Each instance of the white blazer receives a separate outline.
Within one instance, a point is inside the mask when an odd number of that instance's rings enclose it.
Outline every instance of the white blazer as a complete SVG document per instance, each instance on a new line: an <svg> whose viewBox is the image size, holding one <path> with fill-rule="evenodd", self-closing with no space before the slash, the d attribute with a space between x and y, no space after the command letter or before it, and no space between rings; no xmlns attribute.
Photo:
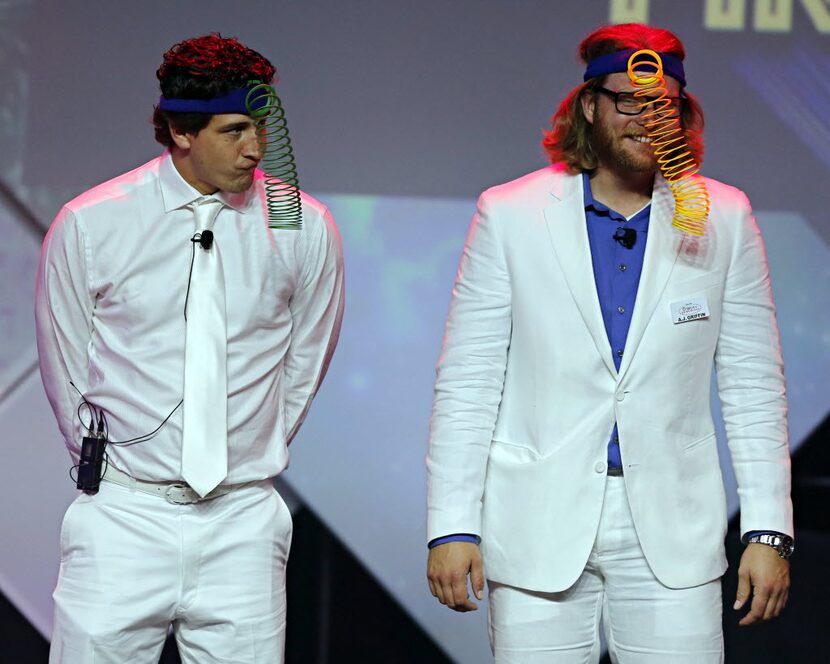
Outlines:
<svg viewBox="0 0 830 664"><path fill-rule="evenodd" d="M428 459L428 539L456 533L480 534L486 576L493 581L538 591L555 592L568 588L583 571L596 536L606 478L607 442L617 421L627 494L643 551L658 580L671 588L690 587L720 577L726 568L723 542L727 524L725 498L710 407L710 378L714 366L741 503L741 529L793 532L783 367L764 247L746 196L740 190L706 179L712 207L705 237L695 239L672 228L674 201L666 181L656 178L642 274L620 372L615 369L594 282L583 201L582 178L553 165L485 192L480 198L460 264L437 372ZM675 324L670 304L705 297L709 316Z"/></svg>

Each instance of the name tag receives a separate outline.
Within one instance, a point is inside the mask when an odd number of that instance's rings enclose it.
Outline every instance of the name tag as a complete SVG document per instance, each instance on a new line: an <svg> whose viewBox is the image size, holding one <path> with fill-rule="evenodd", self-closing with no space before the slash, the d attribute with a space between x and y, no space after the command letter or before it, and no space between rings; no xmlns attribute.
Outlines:
<svg viewBox="0 0 830 664"><path fill-rule="evenodd" d="M673 323L676 324L688 322L709 317L710 313L707 301L705 297L690 297L670 304Z"/></svg>

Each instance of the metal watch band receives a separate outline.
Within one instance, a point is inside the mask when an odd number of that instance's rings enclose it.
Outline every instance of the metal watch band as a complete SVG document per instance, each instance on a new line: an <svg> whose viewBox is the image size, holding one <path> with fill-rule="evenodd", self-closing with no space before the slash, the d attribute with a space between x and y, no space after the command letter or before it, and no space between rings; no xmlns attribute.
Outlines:
<svg viewBox="0 0 830 664"><path fill-rule="evenodd" d="M758 543L768 545L775 549L782 558L787 559L791 557L794 551L794 539L786 535L772 534L767 533L752 536L747 539L747 543Z"/></svg>

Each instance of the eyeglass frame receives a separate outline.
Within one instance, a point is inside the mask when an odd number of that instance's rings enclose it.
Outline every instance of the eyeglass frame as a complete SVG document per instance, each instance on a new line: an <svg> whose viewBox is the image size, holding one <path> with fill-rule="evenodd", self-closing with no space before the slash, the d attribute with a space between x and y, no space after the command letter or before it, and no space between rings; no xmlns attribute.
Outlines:
<svg viewBox="0 0 830 664"><path fill-rule="evenodd" d="M631 91L614 91L601 86L597 86L591 89L596 92L602 93L612 98L614 102L615 110L620 114L628 116L639 116L645 111L647 107L663 99L668 99L673 103L677 102L677 115L680 116L683 109L683 103L687 98L683 92L677 97L644 97L637 97L635 93ZM637 100L640 108L636 111L632 112L619 110L618 102L620 95L627 95Z"/></svg>

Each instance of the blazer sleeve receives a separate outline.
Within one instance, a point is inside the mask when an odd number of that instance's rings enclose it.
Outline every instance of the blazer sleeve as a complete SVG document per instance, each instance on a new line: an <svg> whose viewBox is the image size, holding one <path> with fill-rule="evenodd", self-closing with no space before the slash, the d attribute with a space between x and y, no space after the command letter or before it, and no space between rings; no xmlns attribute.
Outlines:
<svg viewBox="0 0 830 664"><path fill-rule="evenodd" d="M792 505L790 495L790 459L788 446L786 393L783 363L768 266L762 237L753 217L749 201L742 196L724 291L721 327L715 357L718 389L731 457L737 480L741 511L741 534L756 530L772 530L793 535Z"/></svg>
<svg viewBox="0 0 830 664"><path fill-rule="evenodd" d="M499 229L486 192L480 199L467 238L453 291L436 378L427 463L428 487L428 541L454 533L481 534L481 505L488 455L502 394L511 332L511 292L504 244L499 235Z"/></svg>

